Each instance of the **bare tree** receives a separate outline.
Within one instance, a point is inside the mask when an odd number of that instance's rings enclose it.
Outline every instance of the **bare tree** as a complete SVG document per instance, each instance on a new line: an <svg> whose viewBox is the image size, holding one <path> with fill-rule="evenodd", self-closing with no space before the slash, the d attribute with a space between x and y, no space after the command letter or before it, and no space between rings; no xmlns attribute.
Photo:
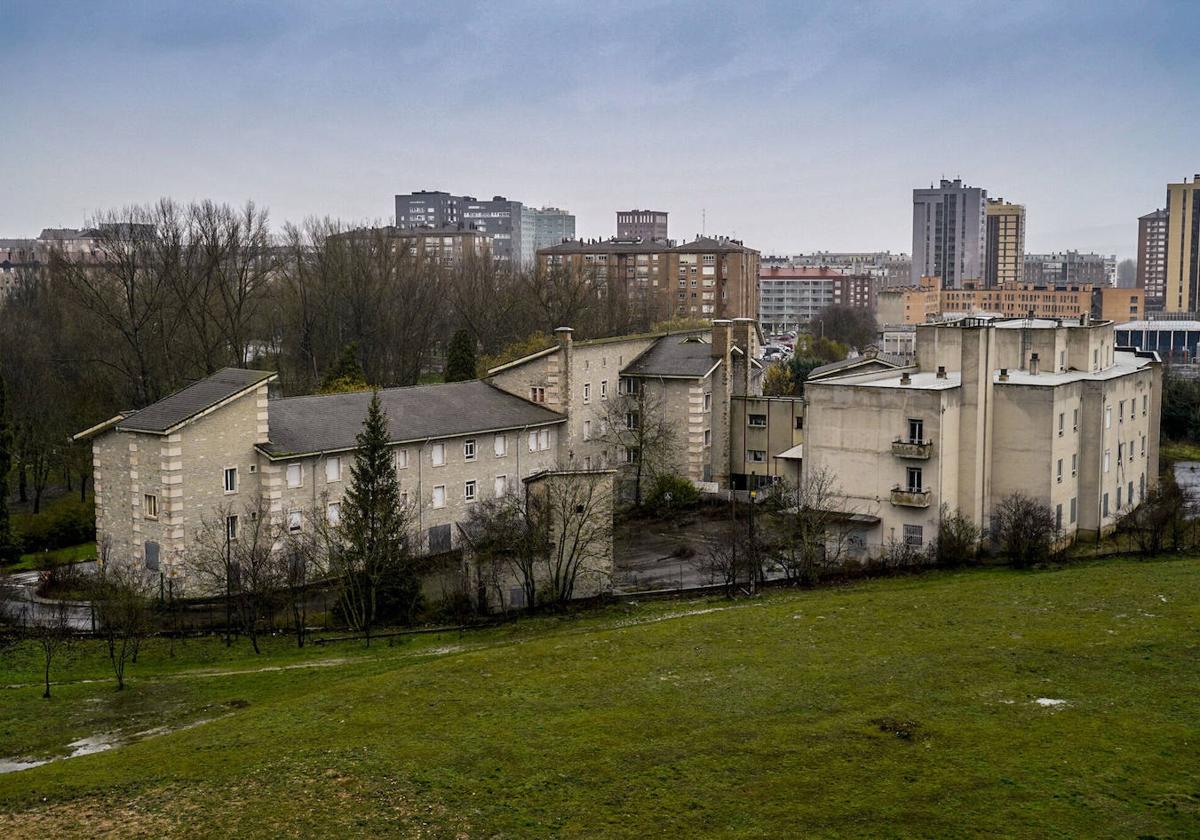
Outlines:
<svg viewBox="0 0 1200 840"><path fill-rule="evenodd" d="M307 609L312 585L328 573L331 547L336 540L336 523L331 523L327 497L322 497L322 505L301 514L306 527L286 533L280 550L275 553L275 561L279 567L274 577L280 582L298 647L304 647L307 633Z"/></svg>
<svg viewBox="0 0 1200 840"><path fill-rule="evenodd" d="M1142 503L1124 513L1118 521L1118 530L1128 535L1143 555L1157 555L1169 548L1173 550L1190 547L1186 538L1190 530L1187 515L1188 497L1169 474L1165 474L1147 490Z"/></svg>
<svg viewBox="0 0 1200 840"><path fill-rule="evenodd" d="M1055 515L1047 504L1020 493L1012 493L1001 500L992 515L991 532L992 540L1016 568L1027 568L1050 557L1058 534Z"/></svg>
<svg viewBox="0 0 1200 840"><path fill-rule="evenodd" d="M51 699L51 674L53 662L76 638L74 629L71 624L70 606L63 600L53 600L48 603L39 605L38 613L29 624L28 635L36 642L42 655L44 680L44 699Z"/></svg>
<svg viewBox="0 0 1200 840"><path fill-rule="evenodd" d="M796 483L782 481L770 489L763 500L765 508L775 512L779 532L778 559L788 581L810 585L818 580L823 571L839 567L844 563L852 538L851 517L853 512L845 495L841 492L834 474L825 468L806 474Z"/></svg>
<svg viewBox="0 0 1200 840"><path fill-rule="evenodd" d="M600 440L615 450L617 456L624 464L624 472L633 489L633 499L636 506L641 504L646 483L656 476L673 470L676 447L677 433L666 414L664 400L651 383L640 378L631 377L622 379L621 392L603 403L601 421Z"/></svg>
<svg viewBox="0 0 1200 840"><path fill-rule="evenodd" d="M613 510L612 473L583 471L561 471L530 480L528 506L534 509L534 517L545 534L546 555L545 559L550 601L564 603L574 598L577 584L588 581L598 590L603 588L603 582L611 573Z"/></svg>
<svg viewBox="0 0 1200 840"><path fill-rule="evenodd" d="M153 585L144 570L131 564L117 564L106 562L99 566L90 588L100 634L105 641L109 658L117 683L117 691L125 688L125 672L128 662L135 661L142 642L153 631L154 619L151 603Z"/></svg>
<svg viewBox="0 0 1200 840"><path fill-rule="evenodd" d="M479 502L469 510L467 520L459 525L459 531L470 548L476 572L477 598L481 609L486 609L490 596L502 597L504 580L511 578L517 581L522 591L525 608L531 611L539 604L542 559L549 551L548 535L544 527L540 508L529 506L521 495L507 494Z"/></svg>
<svg viewBox="0 0 1200 840"><path fill-rule="evenodd" d="M693 566L713 584L720 584L728 597L734 597L739 591L751 594L761 579L763 558L766 553L760 536L751 532L748 520L744 522L733 519L709 541L706 550L695 555L692 560Z"/></svg>

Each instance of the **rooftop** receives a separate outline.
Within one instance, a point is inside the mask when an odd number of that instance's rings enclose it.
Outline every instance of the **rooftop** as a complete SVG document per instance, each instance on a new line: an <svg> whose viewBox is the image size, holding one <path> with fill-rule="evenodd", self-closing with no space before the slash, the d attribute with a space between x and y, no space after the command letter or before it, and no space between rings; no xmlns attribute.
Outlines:
<svg viewBox="0 0 1200 840"><path fill-rule="evenodd" d="M164 433L197 415L275 376L275 372L235 368L224 368L211 375L188 386L124 418L119 424L120 429L125 430Z"/></svg>
<svg viewBox="0 0 1200 840"><path fill-rule="evenodd" d="M697 332L664 336L622 370L623 375L700 378L706 375L720 360L712 357L712 345L701 337L705 334Z"/></svg>
<svg viewBox="0 0 1200 840"><path fill-rule="evenodd" d="M378 391L389 421L389 440L394 443L475 434L563 422L563 415L510 394L483 381L473 381L394 388ZM272 400L269 408L270 442L259 448L269 455L278 456L340 451L354 448L372 396L371 391L338 394L303 396Z"/></svg>

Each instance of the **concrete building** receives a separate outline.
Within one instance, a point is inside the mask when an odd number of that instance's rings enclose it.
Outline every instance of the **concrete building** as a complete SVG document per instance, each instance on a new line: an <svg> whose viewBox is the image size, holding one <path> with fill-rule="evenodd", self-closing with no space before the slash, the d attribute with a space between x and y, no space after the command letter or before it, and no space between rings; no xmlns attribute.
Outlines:
<svg viewBox="0 0 1200 840"><path fill-rule="evenodd" d="M861 252L844 252L817 251L784 257L763 257L763 265L785 267L826 268L848 275L866 275L876 279L880 288L909 285L911 281L912 260L908 254L885 251Z"/></svg>
<svg viewBox="0 0 1200 840"><path fill-rule="evenodd" d="M1164 308L1166 293L1166 263L1168 220L1168 211L1164 208L1139 217L1138 232L1137 286L1144 290L1146 308L1150 311L1160 311Z"/></svg>
<svg viewBox="0 0 1200 840"><path fill-rule="evenodd" d="M985 284L990 287L1008 284L1022 284L1024 277L1025 231L1025 209L1023 205L1006 202L1001 198L987 200L986 212L987 230Z"/></svg>
<svg viewBox="0 0 1200 840"><path fill-rule="evenodd" d="M1102 255L1094 253L1082 253L1075 251L1067 251L1048 254L1026 254L1024 258L1025 282L1036 286L1065 286L1086 284L1096 286L1115 285L1116 273L1116 255Z"/></svg>
<svg viewBox="0 0 1200 840"><path fill-rule="evenodd" d="M97 534L112 555L187 582L189 554L200 530L214 524L234 539L262 513L274 528L291 533L338 521L356 445L372 394L363 392L270 399L267 392L276 375L267 371L225 369L139 411L118 416L76 436L93 442ZM412 507L419 550L435 555L459 547L458 528L477 501L522 490L524 484L569 462L565 415L546 406L544 394L525 394L523 398L482 381L385 389L378 393L389 418L391 444L404 500Z"/></svg>
<svg viewBox="0 0 1200 840"><path fill-rule="evenodd" d="M941 276L944 288L959 288L968 280L983 280L986 261L987 225L986 207L988 194L985 189L967 186L959 179L951 180L941 179L939 186L913 190L913 239L911 285L916 286L923 276Z"/></svg>
<svg viewBox="0 0 1200 840"><path fill-rule="evenodd" d="M531 261L540 249L552 246L575 239L576 229L575 216L566 210L552 207L544 207L539 209L526 208L524 212L525 222L532 222L533 237L531 247L523 249Z"/></svg>
<svg viewBox="0 0 1200 840"><path fill-rule="evenodd" d="M1112 530L1119 515L1140 502L1158 474L1161 367L1155 353L1117 350L1112 324L1100 322L1067 325L1054 321L965 319L954 323L917 326L917 364L905 368L822 378L806 384L804 476L834 475L845 497L845 512L854 529L851 542L860 557L880 552L895 542L923 549L936 537L943 506L988 529L995 506L1011 493L1023 493L1051 507L1062 539Z"/></svg>
<svg viewBox="0 0 1200 840"><path fill-rule="evenodd" d="M1115 325L1116 339L1119 346L1134 348L1138 350L1157 352L1161 358L1168 362L1180 364L1200 364L1200 321L1180 319L1157 319L1153 320L1136 320Z"/></svg>
<svg viewBox="0 0 1200 840"><path fill-rule="evenodd" d="M617 240L641 240L647 242L658 242L665 243L669 240L668 231L668 213L663 211L633 209L626 211L616 211L616 236Z"/></svg>
<svg viewBox="0 0 1200 840"><path fill-rule="evenodd" d="M524 265L535 251L530 246L536 233L532 226L527 226L524 219L525 208L521 202L509 200L503 196L495 196L489 200L480 200L470 196L458 196L440 191L419 191L395 196L395 226L402 229L421 228L473 228L491 236L493 257L516 266Z"/></svg>
<svg viewBox="0 0 1200 840"><path fill-rule="evenodd" d="M1185 176L1182 182L1168 184L1167 202L1166 285L1164 310L1171 312L1194 312L1200 309L1200 172L1190 183Z"/></svg>
<svg viewBox="0 0 1200 840"><path fill-rule="evenodd" d="M926 323L941 315L941 292L940 277L921 277L917 286L899 288L897 287L882 289L878 291L876 310L878 323L887 326L912 325Z"/></svg>
<svg viewBox="0 0 1200 840"><path fill-rule="evenodd" d="M411 255L447 267L457 266L473 258L490 259L492 254L492 236L460 222L457 226L400 228L393 226L382 228L366 228L347 231L334 236L350 239L380 235L395 242L396 248L406 248Z"/></svg>
<svg viewBox="0 0 1200 840"><path fill-rule="evenodd" d="M1093 287L1089 284L1039 285L1028 283L989 288L970 283L960 289L943 289L940 296L941 315L983 313L1015 318L1033 317L1040 318L1078 318L1091 312Z"/></svg>
<svg viewBox="0 0 1200 840"><path fill-rule="evenodd" d="M1099 287L1092 290L1092 300L1091 315L1094 319L1109 321L1119 325L1131 321L1136 321L1144 317L1146 311L1144 290L1140 288Z"/></svg>
<svg viewBox="0 0 1200 840"><path fill-rule="evenodd" d="M758 278L759 286L759 319L766 329L773 332L795 329L808 322L827 307L835 305L845 305L871 310L875 309L878 279L866 274L849 275L829 268L766 266L760 266Z"/></svg>
<svg viewBox="0 0 1200 840"><path fill-rule="evenodd" d="M596 282L615 292L624 291L633 304L657 320L675 315L708 319L758 316L758 283L759 253L738 241L723 237L704 237L681 245L641 240L572 241L539 250L538 259L539 270L564 269L593 277Z"/></svg>

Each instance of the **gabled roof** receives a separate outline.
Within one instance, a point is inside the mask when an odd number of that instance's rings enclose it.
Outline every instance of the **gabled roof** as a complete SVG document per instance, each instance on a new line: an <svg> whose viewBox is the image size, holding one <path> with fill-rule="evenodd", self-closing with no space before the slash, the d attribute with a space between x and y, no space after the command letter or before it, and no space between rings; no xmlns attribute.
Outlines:
<svg viewBox="0 0 1200 840"><path fill-rule="evenodd" d="M118 425L119 430L163 434L204 412L276 376L275 372L234 368L225 368L201 380L124 418Z"/></svg>
<svg viewBox="0 0 1200 840"><path fill-rule="evenodd" d="M389 440L394 443L483 433L564 422L563 415L508 393L483 381L473 381L394 388L378 391L389 422ZM354 449L371 399L371 392L303 396L272 400L269 405L270 442L257 447L271 458Z"/></svg>
<svg viewBox="0 0 1200 840"><path fill-rule="evenodd" d="M691 253L758 252L751 248L746 247L742 242L726 238L717 238L701 236L690 242L686 242L668 250L678 253Z"/></svg>
<svg viewBox="0 0 1200 840"><path fill-rule="evenodd" d="M906 364L903 360L883 353L869 353L816 367L808 374L808 380L818 379L834 375L888 370L902 367Z"/></svg>
<svg viewBox="0 0 1200 840"><path fill-rule="evenodd" d="M703 378L722 360L713 357L711 344L702 338L705 333L696 332L667 335L661 338L651 347L634 359L622 371L623 375L655 377L688 378Z"/></svg>

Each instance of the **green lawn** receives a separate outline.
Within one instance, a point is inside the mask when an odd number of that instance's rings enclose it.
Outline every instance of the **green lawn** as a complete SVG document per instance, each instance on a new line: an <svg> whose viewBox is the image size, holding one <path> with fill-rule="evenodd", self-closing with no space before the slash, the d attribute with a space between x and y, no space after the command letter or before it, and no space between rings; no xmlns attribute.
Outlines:
<svg viewBox="0 0 1200 840"><path fill-rule="evenodd" d="M104 663L97 646L74 651L50 702L38 699L36 656L26 647L0 660L0 682L30 686L0 689L0 758L60 753L78 737L208 722L99 753L0 776L0 837L120 836L400 837L1172 837L1197 836L1200 813L1200 559L1112 562L1027 573L998 569L924 575L807 592L777 592L755 600L623 604L575 616L531 620L465 635L425 636L369 650L343 644L297 651L278 638L261 658L207 639L179 646L173 660L160 640L144 651L124 693L113 692Z"/></svg>
<svg viewBox="0 0 1200 840"><path fill-rule="evenodd" d="M96 559L96 545L93 541L78 545L48 551L28 553L24 555L15 563L0 567L0 571L7 573L19 572L37 569L44 569L63 564Z"/></svg>
<svg viewBox="0 0 1200 840"><path fill-rule="evenodd" d="M1200 461L1200 444L1183 441L1166 441L1161 444L1160 456L1164 462L1185 461Z"/></svg>

